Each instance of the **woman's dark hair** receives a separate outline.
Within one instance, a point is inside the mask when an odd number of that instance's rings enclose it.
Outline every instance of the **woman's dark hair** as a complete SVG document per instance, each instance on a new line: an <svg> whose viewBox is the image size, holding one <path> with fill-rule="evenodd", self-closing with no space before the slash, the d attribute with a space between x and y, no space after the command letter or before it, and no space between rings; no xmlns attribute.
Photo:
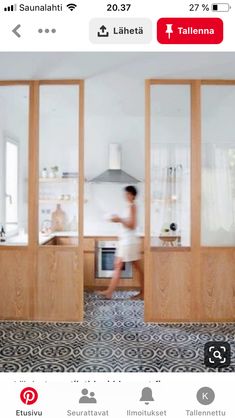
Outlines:
<svg viewBox="0 0 235 418"><path fill-rule="evenodd" d="M136 197L138 192L137 193L137 189L133 186L129 185L131 186L126 186L125 189L126 192L131 194L132 196Z"/></svg>

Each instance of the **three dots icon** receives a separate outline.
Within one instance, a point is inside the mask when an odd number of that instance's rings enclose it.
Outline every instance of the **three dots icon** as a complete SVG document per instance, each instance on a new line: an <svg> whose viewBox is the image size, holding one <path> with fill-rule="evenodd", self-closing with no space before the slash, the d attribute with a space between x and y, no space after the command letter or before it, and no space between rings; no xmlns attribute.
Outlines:
<svg viewBox="0 0 235 418"><path fill-rule="evenodd" d="M56 33L56 29L55 28L51 29L46 28L46 29L39 28L38 31L39 34L43 34L44 33L48 34L51 33L55 34Z"/></svg>

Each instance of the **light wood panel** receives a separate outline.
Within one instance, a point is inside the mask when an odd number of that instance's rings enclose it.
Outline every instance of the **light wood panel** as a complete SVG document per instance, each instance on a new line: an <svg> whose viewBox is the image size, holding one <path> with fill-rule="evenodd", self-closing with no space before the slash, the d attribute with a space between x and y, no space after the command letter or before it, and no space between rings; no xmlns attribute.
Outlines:
<svg viewBox="0 0 235 418"><path fill-rule="evenodd" d="M85 288L94 288L95 286L95 256L94 252L88 252L84 253L84 284Z"/></svg>
<svg viewBox="0 0 235 418"><path fill-rule="evenodd" d="M207 320L210 321L235 321L235 249L225 249L221 248L219 249L202 249L201 256L201 276L199 280L200 288L200 297L201 305L198 314L198 320L203 321Z"/></svg>
<svg viewBox="0 0 235 418"><path fill-rule="evenodd" d="M36 316L37 320L58 321L80 321L82 316L83 308L83 301L81 291L81 284L78 278L78 273L80 266L79 254L76 248L49 247L45 248L41 247L38 251L38 275L37 298L37 305Z"/></svg>
<svg viewBox="0 0 235 418"><path fill-rule="evenodd" d="M31 274L31 267L33 259L29 265L29 260L31 256L31 252L27 248L21 249L7 250L6 247L3 251L1 247L0 256L0 319L5 320L9 319L11 320L30 319L33 311L33 301L31 298L33 284Z"/></svg>
<svg viewBox="0 0 235 418"><path fill-rule="evenodd" d="M95 250L95 239L93 238L84 238L83 244L84 242L83 248L84 246L84 252L94 252Z"/></svg>
<svg viewBox="0 0 235 418"><path fill-rule="evenodd" d="M191 321L193 317L192 306L193 289L192 286L192 253L180 252L170 253L166 251L161 253L157 253L151 252L150 257L150 277L152 281L152 294L149 300L145 299L145 304L149 304L148 317L148 321L157 322L170 322Z"/></svg>

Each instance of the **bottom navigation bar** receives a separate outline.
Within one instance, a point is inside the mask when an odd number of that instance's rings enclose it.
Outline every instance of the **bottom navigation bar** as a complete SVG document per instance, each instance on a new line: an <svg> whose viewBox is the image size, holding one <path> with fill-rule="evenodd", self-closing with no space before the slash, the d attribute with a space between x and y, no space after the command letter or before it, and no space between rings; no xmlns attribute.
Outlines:
<svg viewBox="0 0 235 418"><path fill-rule="evenodd" d="M235 377L232 373L175 373L157 374L153 373L135 374L131 373L123 374L116 373L84 374L61 373L57 374L35 374L6 374L0 375L1 400L0 413L5 418L11 418L15 416L44 416L48 418L60 418L82 416L98 416L118 418L133 417L166 417L177 418L207 416L225 416L229 418L235 417L235 406L233 400L233 392Z"/></svg>

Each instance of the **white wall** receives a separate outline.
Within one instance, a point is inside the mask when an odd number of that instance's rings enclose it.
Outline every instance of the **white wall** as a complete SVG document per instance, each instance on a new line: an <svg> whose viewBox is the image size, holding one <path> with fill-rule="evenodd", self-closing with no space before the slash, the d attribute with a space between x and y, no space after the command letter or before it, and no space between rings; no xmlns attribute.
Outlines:
<svg viewBox="0 0 235 418"><path fill-rule="evenodd" d="M84 227L85 231L85 235L95 235L99 236L106 235L118 235L119 231L119 225L110 222L109 220L111 215L116 214L124 216L126 207L126 203L123 188L124 190L125 185L112 183L101 184L87 183L85 186L85 222ZM144 183L138 183L137 188L139 193L137 198L138 214L138 232L143 235L144 227L144 200L143 196L144 192Z"/></svg>
<svg viewBox="0 0 235 418"><path fill-rule="evenodd" d="M122 147L122 169L139 180L144 181L144 79L140 80L122 72L113 70L86 80L85 99L85 176L88 181L108 169L108 155L110 143L119 143ZM85 234L106 235L116 235L118 231L118 226L104 219L105 213L122 214L125 205L123 191L125 185L112 183L96 184L87 183L85 187ZM140 193L138 198L139 214L139 231L143 234L144 214L143 184L138 183L137 187Z"/></svg>
<svg viewBox="0 0 235 418"><path fill-rule="evenodd" d="M100 174L108 168L108 159L109 144L113 142L122 144L122 168L128 173L140 180L144 179L144 80L140 81L119 72L110 71L93 77L86 80L85 93L85 176L88 181L85 185L85 234L94 235L116 235L118 230L117 226L104 220L104 213L121 213L123 209L123 185L109 184L90 184L89 180ZM46 87L42 90L41 105L42 114L40 126L40 171L44 167L49 168L54 165L58 165L60 169L60 175L63 170L77 170L76 163L76 157L78 152L76 140L77 136L75 124L77 110L74 95L74 87L64 87L63 96L59 92L58 87ZM52 205L43 206L49 213L40 214L40 224L46 219L51 217L51 212L56 208ZM143 192L139 197L140 215L140 231L143 232ZM74 207L62 204L62 208L71 222L74 212ZM140 193L143 189L143 185L139 185Z"/></svg>
<svg viewBox="0 0 235 418"><path fill-rule="evenodd" d="M85 95L85 177L89 180L103 172L108 168L108 156L109 144L114 142L122 144L122 169L143 182L144 176L144 79L135 78L125 69L104 71L86 80ZM77 171L77 144L75 140L77 136L77 118L74 91L66 93L65 89L61 95L55 86L53 94L43 86L41 100L40 149L40 171L45 167L49 168L58 164L61 173L66 170ZM123 185L107 184L85 184L85 234L114 235L118 233L117 226L104 220L104 212L121 214L123 210ZM4 115L5 127L10 136L20 140L21 144L20 191L20 214L22 227L26 228L27 222L27 151L27 126L20 110L23 105L20 100L16 105L15 110L7 109ZM143 232L143 183L137 186L140 191L139 202L140 232ZM40 214L40 223L45 219L50 218L55 206L47 204L44 208L49 213ZM70 221L74 212L74 207L70 210L68 204L62 207L68 214ZM58 195L65 190L58 190ZM76 100L78 96L75 90Z"/></svg>
<svg viewBox="0 0 235 418"><path fill-rule="evenodd" d="M2 181L0 183L0 224L4 221L3 216L4 212L5 200L4 192L5 193L4 179L3 170L4 172L5 150L5 142L7 138L15 140L19 146L19 227L27 232L28 224L28 202L27 189L28 167L28 88L21 86L13 87L0 87L0 167L0 173Z"/></svg>

